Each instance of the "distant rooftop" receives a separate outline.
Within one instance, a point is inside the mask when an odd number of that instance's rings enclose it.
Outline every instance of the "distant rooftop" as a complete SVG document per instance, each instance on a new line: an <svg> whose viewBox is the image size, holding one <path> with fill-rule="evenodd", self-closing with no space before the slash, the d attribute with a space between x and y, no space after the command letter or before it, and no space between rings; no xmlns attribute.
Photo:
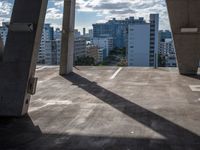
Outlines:
<svg viewBox="0 0 200 150"><path fill-rule="evenodd" d="M112 19L107 21L108 22L102 23L97 23L93 25L104 24L108 24L123 23L146 23L146 22L143 17L140 17L137 19L133 17L128 17L130 18L121 19L119 20L115 18Z"/></svg>

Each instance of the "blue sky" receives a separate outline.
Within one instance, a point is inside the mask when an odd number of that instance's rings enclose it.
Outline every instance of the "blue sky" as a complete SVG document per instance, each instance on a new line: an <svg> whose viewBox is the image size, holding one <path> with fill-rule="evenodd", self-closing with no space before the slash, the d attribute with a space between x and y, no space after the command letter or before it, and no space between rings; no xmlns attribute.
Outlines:
<svg viewBox="0 0 200 150"><path fill-rule="evenodd" d="M84 27L88 29L92 28L92 23L97 23L104 22L114 17L118 19L121 19L133 16L136 18L140 17L144 17L148 22L149 18L149 14L152 13L159 13L160 15L160 29L170 29L169 24L165 0L109 0L77 0L76 7L76 28L80 30ZM57 27L61 27L62 19L63 4L63 0L49 0L48 8L46 18L46 22L52 24L52 26ZM0 23L3 21L9 21L10 16L11 14L13 3L14 0L0 0Z"/></svg>

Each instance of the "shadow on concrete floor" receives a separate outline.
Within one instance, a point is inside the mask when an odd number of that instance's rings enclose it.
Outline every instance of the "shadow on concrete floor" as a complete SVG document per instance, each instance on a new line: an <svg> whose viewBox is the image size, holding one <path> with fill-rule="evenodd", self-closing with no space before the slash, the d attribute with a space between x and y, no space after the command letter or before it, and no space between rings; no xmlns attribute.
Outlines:
<svg viewBox="0 0 200 150"><path fill-rule="evenodd" d="M135 138L117 137L101 136L95 135L97 136L92 136L61 134L54 134L42 133L39 127L34 125L30 117L28 116L22 118L12 118L8 119L4 118L0 118L1 119L0 124L0 150L169 150L172 148L167 144L165 140L155 139ZM182 150L184 149L179 149Z"/></svg>
<svg viewBox="0 0 200 150"><path fill-rule="evenodd" d="M62 134L44 133L40 130L39 126L35 126L29 116L25 116L24 118L0 118L0 150L67 150L132 150L200 150L200 137L196 134L150 111L138 105L133 103L126 99L104 88L75 73L71 73L70 75L63 77L67 80L78 86L84 90L95 96L101 100L106 103L149 128L164 136L166 138L165 140L149 138L145 138L137 137L139 138L119 137L104 136L76 135Z"/></svg>
<svg viewBox="0 0 200 150"><path fill-rule="evenodd" d="M28 116L21 118L9 118L11 119L0 118L0 150L199 150L199 143L194 142L198 140L191 142L196 137L192 137L192 139L184 139L189 141L187 142L181 141L181 137L177 138L173 137L175 141L158 139L139 138L121 137L102 136L97 135L93 136L88 135L76 135L62 134L42 133L39 127L34 125L30 117Z"/></svg>
<svg viewBox="0 0 200 150"><path fill-rule="evenodd" d="M200 80L200 74L196 74L198 75L182 75L185 76L191 78Z"/></svg>
<svg viewBox="0 0 200 150"><path fill-rule="evenodd" d="M98 85L94 82L92 82L85 78L75 73L71 73L70 75L64 77L70 81L75 85L76 85L91 94L118 110L130 117L134 119L151 129L162 135L166 138L166 144L173 145L177 145L181 144L183 146L182 149L186 148L191 149L200 149L200 137L194 133L178 125L177 125L170 121L134 103L133 103L126 99L102 87Z"/></svg>

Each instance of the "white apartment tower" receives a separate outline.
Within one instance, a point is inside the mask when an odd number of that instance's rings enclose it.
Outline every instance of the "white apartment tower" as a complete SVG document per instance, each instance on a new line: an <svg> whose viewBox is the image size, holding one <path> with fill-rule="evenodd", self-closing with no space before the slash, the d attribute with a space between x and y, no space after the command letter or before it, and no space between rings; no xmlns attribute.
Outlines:
<svg viewBox="0 0 200 150"><path fill-rule="evenodd" d="M159 19L159 15L157 14L150 14L150 22L148 23L145 22L137 23L130 24L128 28L128 33L127 44L128 42L127 50L128 56L127 54L128 64L130 66L134 66L145 67L143 66L150 67L157 67L158 65L158 44L159 46L158 37Z"/></svg>
<svg viewBox="0 0 200 150"><path fill-rule="evenodd" d="M150 45L150 24L146 24L148 23L144 24L135 24L129 25L128 30L128 66L149 67L149 57L150 53L149 49Z"/></svg>

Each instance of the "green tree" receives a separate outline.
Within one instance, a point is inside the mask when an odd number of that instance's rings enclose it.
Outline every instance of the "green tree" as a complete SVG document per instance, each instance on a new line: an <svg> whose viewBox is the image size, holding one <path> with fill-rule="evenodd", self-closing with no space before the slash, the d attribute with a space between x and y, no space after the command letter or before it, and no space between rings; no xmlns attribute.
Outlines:
<svg viewBox="0 0 200 150"><path fill-rule="evenodd" d="M86 56L88 57L83 56L85 57L78 57L76 61L75 60L75 65L82 66L90 66L95 65L95 59L92 57Z"/></svg>
<svg viewBox="0 0 200 150"><path fill-rule="evenodd" d="M128 66L128 64L126 60L125 59L121 59L121 60L117 65L117 66L121 66L124 67Z"/></svg>

